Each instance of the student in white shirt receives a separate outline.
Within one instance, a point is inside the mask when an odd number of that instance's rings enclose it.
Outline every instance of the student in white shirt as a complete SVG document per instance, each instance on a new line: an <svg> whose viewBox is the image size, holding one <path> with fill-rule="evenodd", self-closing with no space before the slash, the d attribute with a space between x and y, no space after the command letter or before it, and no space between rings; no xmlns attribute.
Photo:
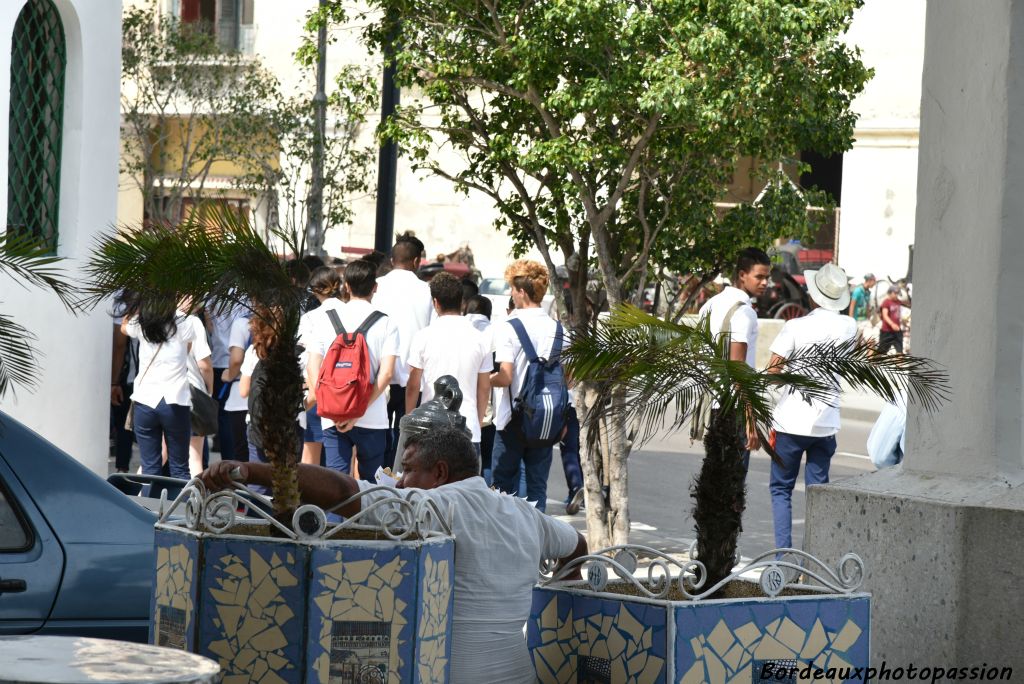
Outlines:
<svg viewBox="0 0 1024 684"><path fill-rule="evenodd" d="M390 429L385 455L384 465L390 468L394 464L399 432L399 422L405 413L405 399L409 373L407 362L411 343L415 334L431 322L433 311L429 286L415 275L425 252L423 242L410 235L399 237L391 253L391 271L377 279L377 289L373 297L374 308L386 314L398 331L399 346L390 393L386 408Z"/></svg>
<svg viewBox="0 0 1024 684"><path fill-rule="evenodd" d="M319 302L319 306L303 314L300 320L298 336L299 345L305 350L310 346L309 336L315 320L323 317L328 310L338 310L344 305L341 300L342 278L334 267L323 266L314 270L309 279L308 289ZM316 405L307 408L303 438L302 462L320 466L323 447L323 433L320 419L316 411ZM308 352L304 351L300 357L300 366L305 374ZM308 391L311 399L313 391L310 387Z"/></svg>
<svg viewBox="0 0 1024 684"><path fill-rule="evenodd" d="M227 452L222 440L221 447L222 458L231 458L235 460L247 460L249 452L246 431L247 402L240 394L239 380L241 367L245 352L249 345L251 336L249 328L249 315L235 319L232 323L228 341L229 355L228 367L222 372L220 378L222 382L221 392L224 400L224 408L230 431L230 445L233 451Z"/></svg>
<svg viewBox="0 0 1024 684"><path fill-rule="evenodd" d="M745 361L751 368L755 367L758 326L757 315L751 304L751 298L763 295L767 288L771 269L771 260L764 251L756 248L746 248L739 253L734 276L734 285L725 287L723 291L708 300L701 308L698 315L700 319L708 319L711 332L717 337L721 335L725 322L729 323L729 359ZM744 470L748 469L750 451L760 449L760 442L754 426L750 421L746 431L746 449L742 455Z"/></svg>
<svg viewBox="0 0 1024 684"><path fill-rule="evenodd" d="M797 392L785 389L773 412L773 427L776 433L775 450L783 464L771 463L770 486L776 548L792 548L792 507L791 498L802 459L806 453L805 480L806 486L828 483L830 462L836 450L836 435L840 427L838 380L836 380L836 393L827 401L815 400L808 402ZM803 272L813 307L809 315L786 322L771 347L770 371L779 372L785 370L785 362L801 349L817 343L837 343L851 341L858 334L855 320L842 314L849 307L850 297L847 274L838 266L827 264L819 270Z"/></svg>
<svg viewBox="0 0 1024 684"><path fill-rule="evenodd" d="M481 426L487 407L490 391L490 374L493 369L493 361L487 338L473 326L473 322L463 316L463 287L459 280L447 273L440 273L429 282L433 305L438 316L429 326L416 333L411 344L408 360L410 372L406 393L405 412L410 412L415 409L420 397L421 382L423 402L431 400L434 395L433 383L442 376L451 375L457 380L463 396L459 410L472 434L472 440L479 453L481 438Z"/></svg>
<svg viewBox="0 0 1024 684"><path fill-rule="evenodd" d="M370 403L363 416L338 425L326 418L321 418L327 467L346 473L351 473L353 447L358 449L359 474L362 479L373 482L377 468L383 465L390 431L387 413L387 392L393 376L396 358L399 352L399 331L387 315L367 330L366 341L372 366L370 376L374 382ZM368 261L360 260L347 265L345 273L345 288L351 299L336 311L346 331L354 333L376 308L370 303L376 286L376 267ZM338 336L326 312L320 312L314 319L308 337L307 384L315 390L324 356Z"/></svg>
<svg viewBox="0 0 1024 684"><path fill-rule="evenodd" d="M492 364L491 372L493 372L494 342L494 335L495 327L491 322L493 305L490 299L485 296L477 294L466 305L466 317L473 325L479 331L484 335ZM494 389L489 389L487 409L481 422L480 454L481 458L481 473L489 487L492 482L492 455L496 432L494 423L495 403L493 399ZM525 493L525 484L522 488Z"/></svg>
<svg viewBox="0 0 1024 684"><path fill-rule="evenodd" d="M170 476L189 480L189 443L191 435L191 402L187 366L189 348L194 339L194 328L187 321L185 315L173 310L168 311L143 298L137 313L122 322L122 332L129 337L139 340L139 371L131 398L134 403L133 416L134 431L139 448L143 474L162 475L163 444L166 440Z"/></svg>
<svg viewBox="0 0 1024 684"><path fill-rule="evenodd" d="M528 360L514 328L506 320L495 333L495 359L501 370L491 376L491 387L508 389L497 393L499 397L495 419L497 430L493 454L493 484L501 491L516 492L520 463L526 464L526 498L542 511L546 510L548 476L554 447L526 447L518 428L510 425L512 418L512 399L519 395L528 367ZM544 358L550 357L558 328L556 321L546 314L540 306L549 283L546 267L534 261L520 259L507 268L504 276L511 286L516 309L516 318L522 322L538 356Z"/></svg>
<svg viewBox="0 0 1024 684"><path fill-rule="evenodd" d="M206 328L197 316L189 315L186 320L188 324L192 326L194 339L191 345L188 360L188 373L190 385L212 396L214 372L212 364L212 352L207 340ZM206 436L192 435L190 440L189 451L189 469L190 477L194 477L201 473L205 466L204 461L208 460L208 446Z"/></svg>
<svg viewBox="0 0 1024 684"><path fill-rule="evenodd" d="M224 410L229 392L223 389L224 382L221 377L230 364L230 333L234 321L239 318L249 318L246 309L238 305L222 308L208 304L205 308L205 316L214 372L214 384L213 395L219 404L217 441L223 458L230 458L236 453L233 442L230 415Z"/></svg>

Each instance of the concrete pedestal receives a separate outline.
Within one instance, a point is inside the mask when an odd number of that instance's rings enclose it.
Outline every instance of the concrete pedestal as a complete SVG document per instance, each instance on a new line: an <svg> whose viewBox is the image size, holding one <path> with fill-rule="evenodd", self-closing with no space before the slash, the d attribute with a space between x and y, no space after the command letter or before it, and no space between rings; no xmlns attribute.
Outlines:
<svg viewBox="0 0 1024 684"><path fill-rule="evenodd" d="M1024 490L997 481L907 472L891 469L808 490L806 551L819 557L835 557L852 548L865 560L866 574L863 589L873 595L871 665L951 667L994 665L1024 669L1024 656L1019 641L1024 604L1020 584L1024 555Z"/></svg>

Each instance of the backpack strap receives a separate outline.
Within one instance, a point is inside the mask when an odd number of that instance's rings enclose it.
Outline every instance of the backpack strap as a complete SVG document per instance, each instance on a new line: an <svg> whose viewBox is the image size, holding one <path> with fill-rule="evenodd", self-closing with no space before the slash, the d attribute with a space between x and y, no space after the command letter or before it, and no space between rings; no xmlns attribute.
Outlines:
<svg viewBox="0 0 1024 684"><path fill-rule="evenodd" d="M335 309L330 309L326 312L331 322L337 336L338 335L342 335L347 333Z"/></svg>
<svg viewBox="0 0 1024 684"><path fill-rule="evenodd" d="M556 321L556 332L549 360L548 361L554 363L559 362L563 346L563 328L560 322Z"/></svg>
<svg viewBox="0 0 1024 684"><path fill-rule="evenodd" d="M371 327L387 315L381 311L375 310L366 318L356 331L357 335L361 333L365 337Z"/></svg>
<svg viewBox="0 0 1024 684"><path fill-rule="evenodd" d="M515 331L529 362L536 362L538 358L536 351L531 341L521 320L514 318L507 320Z"/></svg>

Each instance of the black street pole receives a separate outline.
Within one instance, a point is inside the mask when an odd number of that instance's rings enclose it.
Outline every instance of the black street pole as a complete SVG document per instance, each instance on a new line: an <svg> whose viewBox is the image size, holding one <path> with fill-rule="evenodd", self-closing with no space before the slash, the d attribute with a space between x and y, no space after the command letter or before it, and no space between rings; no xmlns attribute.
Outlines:
<svg viewBox="0 0 1024 684"><path fill-rule="evenodd" d="M322 256L324 228L323 224L324 152L326 133L326 38L327 28L325 19L318 31L317 91L313 98L314 118L314 142L311 179L307 204L306 253ZM326 0L319 0L321 9L326 5Z"/></svg>
<svg viewBox="0 0 1024 684"><path fill-rule="evenodd" d="M393 243L398 150L397 143L392 140L387 140L381 146L379 152L376 219L374 249L385 254L389 254ZM384 51L384 68L382 82L381 119L384 124L394 113L400 99L400 89L395 82L395 57L397 37L397 22L394 22L393 30Z"/></svg>

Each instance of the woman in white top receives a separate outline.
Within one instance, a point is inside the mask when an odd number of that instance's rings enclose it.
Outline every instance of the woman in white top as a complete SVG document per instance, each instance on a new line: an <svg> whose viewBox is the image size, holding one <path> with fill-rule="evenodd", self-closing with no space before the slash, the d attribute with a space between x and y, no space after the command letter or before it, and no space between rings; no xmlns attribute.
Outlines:
<svg viewBox="0 0 1024 684"><path fill-rule="evenodd" d="M194 329L183 314L143 298L137 314L122 321L122 333L139 340L139 369L131 399L134 403L133 423L144 474L160 475L162 470L162 445L166 440L170 476L189 480L189 443L191 435L191 400L187 368L190 346L194 338Z"/></svg>
<svg viewBox="0 0 1024 684"><path fill-rule="evenodd" d="M308 338L315 319L323 316L327 310L340 308L344 305L340 298L342 287L342 278L335 268L324 266L314 270L309 279L308 288L320 303L319 307L303 314L300 320L298 337L300 346L307 347L310 343ZM320 466L323 444L323 435L321 421L314 403L306 412L301 462ZM304 376L308 354L304 352L300 357L300 363Z"/></svg>
<svg viewBox="0 0 1024 684"><path fill-rule="evenodd" d="M194 329L194 339L190 347L190 353L188 359L188 374L190 385L212 396L214 372L212 361L212 351L209 345L205 327L198 317L191 315L186 320ZM207 440L205 436L193 434L190 439L189 456L189 470L191 478L197 476L204 468L204 456L207 449Z"/></svg>

